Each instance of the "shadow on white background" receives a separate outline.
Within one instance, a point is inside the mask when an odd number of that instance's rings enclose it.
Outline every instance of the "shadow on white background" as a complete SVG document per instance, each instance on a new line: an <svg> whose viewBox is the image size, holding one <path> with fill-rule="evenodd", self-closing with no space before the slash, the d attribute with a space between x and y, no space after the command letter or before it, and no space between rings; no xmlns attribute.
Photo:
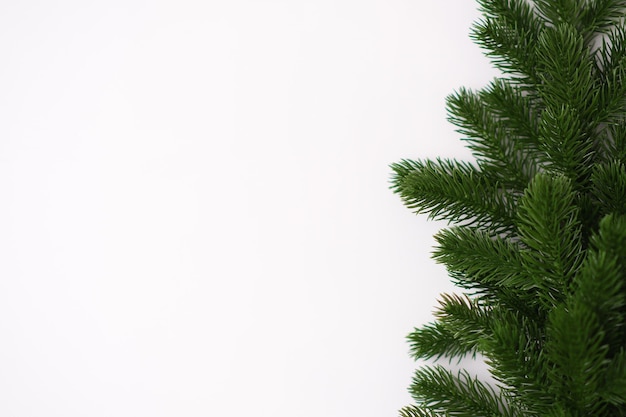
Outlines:
<svg viewBox="0 0 626 417"><path fill-rule="evenodd" d="M22 1L0 4L0 192L3 197L0 207L0 414L13 417L151 416L389 416L411 401L407 391L414 367L405 338L412 328L429 321L439 292L452 290L444 269L429 258L435 232L443 226L413 215L389 189L390 164L402 158L470 157L446 119L444 98L460 85L480 89L495 73L480 50L468 40L469 26L479 16L472 1L429 2L389 0L255 1Z"/></svg>

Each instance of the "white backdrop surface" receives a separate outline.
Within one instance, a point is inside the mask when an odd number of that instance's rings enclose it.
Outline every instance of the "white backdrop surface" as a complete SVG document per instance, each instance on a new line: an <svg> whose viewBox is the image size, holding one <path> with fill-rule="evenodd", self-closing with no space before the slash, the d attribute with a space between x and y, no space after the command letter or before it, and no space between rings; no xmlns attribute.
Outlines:
<svg viewBox="0 0 626 417"><path fill-rule="evenodd" d="M452 290L444 269L429 258L434 234L443 225L412 214L389 189L390 164L402 158L470 157L445 117L444 97L460 86L481 88L495 73L467 34L478 14L474 1L364 0L216 0L25 1L0 3L0 408L4 417L295 416L301 417L392 416L411 399L407 392L414 366L404 337L414 327L429 320L439 292Z"/></svg>

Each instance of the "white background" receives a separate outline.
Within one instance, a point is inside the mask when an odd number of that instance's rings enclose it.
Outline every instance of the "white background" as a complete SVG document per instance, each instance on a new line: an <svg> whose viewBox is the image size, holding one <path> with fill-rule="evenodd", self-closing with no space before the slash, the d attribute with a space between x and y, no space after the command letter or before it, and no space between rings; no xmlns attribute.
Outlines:
<svg viewBox="0 0 626 417"><path fill-rule="evenodd" d="M391 416L411 401L407 391L414 368L405 338L414 327L429 321L439 292L451 290L444 268L430 259L434 233L443 225L412 214L388 188L392 161L440 156L466 158L470 155L446 118L444 98L460 86L480 88L496 73L467 35L478 15L474 1L372 0L190 0L2 1L0 14L0 415L8 417L296 416L300 417Z"/></svg>

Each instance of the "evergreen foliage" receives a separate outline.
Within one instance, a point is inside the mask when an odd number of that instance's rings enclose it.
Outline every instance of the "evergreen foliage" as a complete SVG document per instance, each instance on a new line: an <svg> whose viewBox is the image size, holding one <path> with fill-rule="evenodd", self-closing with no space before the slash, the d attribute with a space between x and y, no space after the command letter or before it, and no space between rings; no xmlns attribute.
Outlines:
<svg viewBox="0 0 626 417"><path fill-rule="evenodd" d="M626 0L478 0L483 17L473 27L471 36L503 74L479 92L461 88L446 99L449 119L463 136L476 161L442 160L403 160L392 165L392 189L415 214L427 213L430 219L449 221L450 227L437 233L433 259L444 264L462 294L443 294L433 322L416 329L408 336L412 356L417 359L456 359L477 354L484 358L497 385L491 386L464 371L453 372L437 362L418 368L409 391L416 403L399 411L403 417L464 416L546 417L626 416Z"/></svg>

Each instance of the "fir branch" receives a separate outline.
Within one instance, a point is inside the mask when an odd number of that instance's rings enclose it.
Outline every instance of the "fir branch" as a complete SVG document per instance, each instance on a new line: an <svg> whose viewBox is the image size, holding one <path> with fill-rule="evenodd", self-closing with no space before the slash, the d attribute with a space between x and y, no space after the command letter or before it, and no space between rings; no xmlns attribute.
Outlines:
<svg viewBox="0 0 626 417"><path fill-rule="evenodd" d="M581 12L580 19L582 26L586 28L588 32L601 33L605 33L610 30L624 18L624 13L626 9L626 1L622 0L587 0L584 7Z"/></svg>
<svg viewBox="0 0 626 417"><path fill-rule="evenodd" d="M612 26L609 33L601 37L601 46L595 50L593 56L594 56L598 71L600 74L609 75L620 68L626 55L626 28L623 24Z"/></svg>
<svg viewBox="0 0 626 417"><path fill-rule="evenodd" d="M523 150L520 145L533 140L537 141L538 134L529 121L530 112L526 105L528 101L517 97L512 97L512 91L498 88L502 83L494 82L492 88L478 93L474 93L466 89L462 89L447 98L447 103L450 122L459 127L458 132L468 136L469 148L476 158L481 171L490 170L507 186L521 191L536 172L528 172L532 165L528 150ZM511 128L510 117L503 115L502 104L509 104L508 109L514 107L513 115L518 117L517 129Z"/></svg>
<svg viewBox="0 0 626 417"><path fill-rule="evenodd" d="M469 291L469 295L482 307L487 308L503 307L518 312L522 315L538 323L545 322L546 308L545 304L538 295L538 291L531 290L522 292L517 289L502 286L486 280L482 280L476 276L469 277L464 273L456 271L449 271L451 278L455 285Z"/></svg>
<svg viewBox="0 0 626 417"><path fill-rule="evenodd" d="M586 46L582 37L570 24L563 23L553 28L545 29L538 40L537 49L538 64L541 70L540 78L542 82L538 85L541 98L547 107L555 110L564 106L572 107L583 118L587 117L586 113L594 110L595 91L594 66L594 59L590 49Z"/></svg>
<svg viewBox="0 0 626 417"><path fill-rule="evenodd" d="M484 89L479 92L480 98L488 105L490 110L496 117L502 129L506 131L512 146L515 150L517 161L516 165L519 169L527 183L539 171L540 155L540 136L538 119L542 106L538 100L529 94L527 89L503 79L495 79Z"/></svg>
<svg viewBox="0 0 626 417"><path fill-rule="evenodd" d="M447 330L455 339L459 347L465 350L464 354L471 353L473 357L477 353L483 351L482 343L489 332L489 308L480 305L478 301L470 298L467 295L461 296L454 294L442 294L438 309L435 313L439 324Z"/></svg>
<svg viewBox="0 0 626 417"><path fill-rule="evenodd" d="M486 341L490 344L486 350L487 363L490 367L492 376L502 384L503 395L511 398L511 402L517 404L525 409L525 416L543 416L551 409L554 399L545 389L547 378L546 372L547 367L542 354L543 342L543 324L524 316L517 311L501 307L493 310L491 321L491 328L492 336Z"/></svg>
<svg viewBox="0 0 626 417"><path fill-rule="evenodd" d="M585 39L587 43L592 41L594 36L611 30L623 18L626 5L625 0L532 0L539 15L543 17L552 26L557 26L562 23L566 22L574 27Z"/></svg>
<svg viewBox="0 0 626 417"><path fill-rule="evenodd" d="M447 416L464 417L508 417L521 416L518 410L505 402L502 396L496 393L493 388L473 377L465 371L459 371L458 375L454 375L448 370L440 366L424 367L416 372L410 391L420 407L435 413L442 413Z"/></svg>
<svg viewBox="0 0 626 417"><path fill-rule="evenodd" d="M563 174L577 184L585 181L592 166L593 158L592 148L593 144L588 138L580 115L573 107L563 106L557 109L546 109L542 115L540 129L542 140L541 147L545 155L541 158L545 167L554 173Z"/></svg>
<svg viewBox="0 0 626 417"><path fill-rule="evenodd" d="M434 235L438 245L432 255L435 260L446 265L448 271L460 272L470 280L474 277L477 284L492 283L500 287L506 287L522 291L527 291L537 287L523 264L519 245L503 239L490 236L482 230L466 227L458 227L450 229L445 229Z"/></svg>
<svg viewBox="0 0 626 417"><path fill-rule="evenodd" d="M549 372L551 390L570 415L601 415L602 411L616 405L613 393L611 402L604 401L607 381L618 378L608 366L620 359L611 359L616 351L619 356L625 341L626 298L623 291L624 271L617 252L622 252L626 237L626 221L622 218L608 215L601 223L599 233L591 238L594 249L590 251L574 281L567 300L552 311L548 319L546 330L547 339L544 352L546 358L552 365Z"/></svg>
<svg viewBox="0 0 626 417"><path fill-rule="evenodd" d="M474 25L470 37L480 46L486 50L486 55L492 59L492 63L503 72L519 78L523 84L533 84L537 83L536 64L536 44L545 24L533 11L529 3L524 0L479 0L480 9L485 18Z"/></svg>
<svg viewBox="0 0 626 417"><path fill-rule="evenodd" d="M591 237L590 241L594 251L589 254L579 279L580 294L605 324L611 351L626 345L626 288L623 284L626 274L626 216L614 214L609 214L600 221L598 233ZM615 262L614 266L611 262Z"/></svg>
<svg viewBox="0 0 626 417"><path fill-rule="evenodd" d="M564 174L577 183L585 181L594 157L593 141L589 139L597 127L592 121L597 114L599 96L595 74L595 60L581 35L569 24L563 23L555 27L544 30L538 42L538 57L541 82L538 86L538 94L546 108L541 116L540 132L542 140L542 146L546 156L546 165L555 172Z"/></svg>
<svg viewBox="0 0 626 417"><path fill-rule="evenodd" d="M626 166L620 161L615 160L608 163L595 165L591 176L591 180L593 185L591 191L599 208L599 215L604 215L612 213L619 214L626 214Z"/></svg>
<svg viewBox="0 0 626 417"><path fill-rule="evenodd" d="M400 409L400 417L443 417L445 414L438 414L432 411L425 409L419 408L416 406L408 406Z"/></svg>
<svg viewBox="0 0 626 417"><path fill-rule="evenodd" d="M557 307L550 316L547 325L547 338L544 351L546 359L554 365L549 368L548 375L550 382L547 386L560 404L568 411L568 415L593 415L601 410L603 403L599 401L600 378L607 358L608 346L603 343L605 335L598 318L590 308L576 298L572 298L567 304Z"/></svg>
<svg viewBox="0 0 626 417"><path fill-rule="evenodd" d="M593 53L594 61L594 72L598 81L596 89L598 96L598 104L594 121L594 125L601 126L623 120L626 108L626 28L622 25L617 25L605 36L601 38L601 46Z"/></svg>
<svg viewBox="0 0 626 417"><path fill-rule="evenodd" d="M607 124L623 120L626 109L626 67L626 57L624 57L617 67L603 72L598 76L600 80L596 89L598 97L595 113L592 119L591 125L599 127L603 127Z"/></svg>
<svg viewBox="0 0 626 417"><path fill-rule="evenodd" d="M428 212L429 219L445 220L457 222L461 222L478 227L488 227L495 233L511 233L514 229L514 216L513 203L499 182L489 178L469 163L438 159L434 161L415 161L405 160L390 166L396 172L392 180L392 189L402 197L405 204L418 214Z"/></svg>
<svg viewBox="0 0 626 417"><path fill-rule="evenodd" d="M518 216L518 228L522 243L532 250L520 252L529 273L533 277L538 288L544 290L540 294L544 302L549 306L563 298L564 292L580 266L582 249L579 210L575 203L576 195L572 189L571 181L562 176L554 177L543 174L538 174L528 188L519 203Z"/></svg>
<svg viewBox="0 0 626 417"><path fill-rule="evenodd" d="M563 22L565 22L579 28L584 12L584 6L585 0L532 0L535 6L537 11L543 18L554 26L558 25Z"/></svg>
<svg viewBox="0 0 626 417"><path fill-rule="evenodd" d="M593 246L596 250L603 251L609 254L617 256L619 264L626 276L626 251L623 249L626 248L626 216L623 215L609 214L600 221L598 233L592 237L591 242Z"/></svg>
<svg viewBox="0 0 626 417"><path fill-rule="evenodd" d="M438 360L443 357L447 358L451 361L456 356L459 360L469 354L474 357L478 350L479 341L464 334L459 334L449 327L440 322L435 322L416 329L407 336L410 346L410 352L412 357L416 359L433 359Z"/></svg>
<svg viewBox="0 0 626 417"><path fill-rule="evenodd" d="M531 318L541 321L544 316L545 305L539 302L542 297L543 286L537 284L535 277L527 268L523 254L526 250L517 243L497 237L493 237L481 230L467 227L457 227L449 229L444 229L435 235L435 239L439 244L433 252L433 259L445 265L456 286L473 291L472 295L483 305L488 306L493 302L501 303L519 311Z"/></svg>
<svg viewBox="0 0 626 417"><path fill-rule="evenodd" d="M618 120L611 123L608 123L604 129L599 134L599 139L603 146L602 149L604 156L604 163L612 160L616 160L623 164L626 164L626 120Z"/></svg>
<svg viewBox="0 0 626 417"><path fill-rule="evenodd" d="M611 405L618 407L621 413L616 413L612 415L624 415L626 412L626 350L622 347L606 366L607 370L605 376L604 383L599 391L602 400Z"/></svg>
<svg viewBox="0 0 626 417"><path fill-rule="evenodd" d="M624 288L623 284L624 277L618 257L603 250L594 250L589 252L578 275L573 284L572 293L566 306L570 304L579 305L584 305L592 314L596 316L604 336L603 343L607 345L610 352L614 352L621 348L626 340L626 311L626 298L623 292Z"/></svg>

